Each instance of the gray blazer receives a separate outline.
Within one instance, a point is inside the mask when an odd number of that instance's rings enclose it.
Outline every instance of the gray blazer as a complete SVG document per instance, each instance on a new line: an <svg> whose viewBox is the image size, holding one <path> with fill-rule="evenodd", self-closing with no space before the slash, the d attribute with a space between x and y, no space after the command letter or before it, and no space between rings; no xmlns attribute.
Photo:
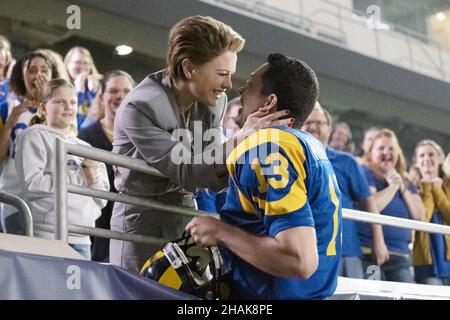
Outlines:
<svg viewBox="0 0 450 320"><path fill-rule="evenodd" d="M127 169L115 167L115 186L118 191L132 195L149 196L158 195L174 191L181 188L193 192L198 187L207 187L213 190L219 190L226 187L226 178L219 178L213 164L199 163L193 158L207 146L215 148L223 143L222 124L228 98L223 93L216 106L210 107L197 102L191 109L189 127L198 146L194 149L186 138L182 144L173 134L176 129L183 129L185 125L180 116L169 77L165 76L163 70L148 76L128 94L119 107L115 119L113 152L135 158L144 160L167 177L163 178L144 174ZM214 141L203 141L199 144L205 132L212 128L218 128L217 132L220 132L220 138L215 137ZM177 164L174 158L178 159L181 148L187 155L191 154L191 163L185 163ZM194 125L197 130L193 131ZM199 128L201 124L201 133ZM201 144L202 148L198 148Z"/></svg>

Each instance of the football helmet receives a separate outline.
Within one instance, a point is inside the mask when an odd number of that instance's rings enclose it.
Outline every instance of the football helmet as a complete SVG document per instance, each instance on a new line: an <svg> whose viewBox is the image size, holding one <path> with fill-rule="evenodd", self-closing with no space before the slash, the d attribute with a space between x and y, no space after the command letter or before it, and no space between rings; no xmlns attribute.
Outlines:
<svg viewBox="0 0 450 320"><path fill-rule="evenodd" d="M223 259L217 246L205 248L197 246L191 237L184 234L182 238L166 243L163 248L154 254L143 266L140 273L143 276L175 289L209 300L216 299L223 299L229 297L229 290L223 280L225 273Z"/></svg>

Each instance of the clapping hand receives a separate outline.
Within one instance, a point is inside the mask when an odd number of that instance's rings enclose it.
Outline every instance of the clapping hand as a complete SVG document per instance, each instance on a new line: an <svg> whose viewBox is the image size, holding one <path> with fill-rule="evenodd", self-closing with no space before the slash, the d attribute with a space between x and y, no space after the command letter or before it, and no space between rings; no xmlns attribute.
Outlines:
<svg viewBox="0 0 450 320"><path fill-rule="evenodd" d="M34 81L34 85L31 90L31 94L33 98L32 102L37 108L39 105L42 101L44 97L44 93L45 87L48 81L46 77L39 73Z"/></svg>
<svg viewBox="0 0 450 320"><path fill-rule="evenodd" d="M98 88L98 81L96 77L94 75L90 74L88 75L87 76L87 87L90 92L96 92Z"/></svg>
<svg viewBox="0 0 450 320"><path fill-rule="evenodd" d="M16 125L19 119L19 117L31 107L33 106L33 102L31 100L25 99L22 103L14 107L11 112L7 119L4 127L7 129L13 129Z"/></svg>
<svg viewBox="0 0 450 320"><path fill-rule="evenodd" d="M74 83L75 87L77 92L85 92L86 90L86 83L89 73L88 71L83 71L75 78Z"/></svg>
<svg viewBox="0 0 450 320"><path fill-rule="evenodd" d="M403 180L399 173L394 169L390 169L388 173L387 172L386 180L390 186L392 185L396 185L402 194L405 190L405 185Z"/></svg>

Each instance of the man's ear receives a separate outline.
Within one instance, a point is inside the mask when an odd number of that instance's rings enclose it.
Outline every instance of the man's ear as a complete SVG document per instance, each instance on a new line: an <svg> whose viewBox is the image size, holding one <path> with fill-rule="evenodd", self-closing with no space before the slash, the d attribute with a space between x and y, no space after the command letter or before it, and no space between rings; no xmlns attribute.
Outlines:
<svg viewBox="0 0 450 320"><path fill-rule="evenodd" d="M270 94L266 99L263 107L267 109L268 110L277 111L277 100L278 100L276 95L274 94Z"/></svg>
<svg viewBox="0 0 450 320"><path fill-rule="evenodd" d="M184 75L185 75L186 79L190 80L192 78L192 74L195 68L193 64L190 60L186 58L187 59L183 59L182 63L182 67Z"/></svg>

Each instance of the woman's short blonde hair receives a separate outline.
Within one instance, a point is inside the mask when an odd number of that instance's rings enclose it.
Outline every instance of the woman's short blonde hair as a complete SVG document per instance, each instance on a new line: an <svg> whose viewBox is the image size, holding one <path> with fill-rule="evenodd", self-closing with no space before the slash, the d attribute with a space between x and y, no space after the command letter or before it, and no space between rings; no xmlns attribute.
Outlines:
<svg viewBox="0 0 450 320"><path fill-rule="evenodd" d="M183 60L187 59L196 66L202 65L208 62L227 51L237 52L241 51L246 41L235 31L230 26L211 17L205 16L191 16L181 20L172 27L170 31L168 44L167 63L166 73L173 79L181 79L186 80L182 65Z"/></svg>

